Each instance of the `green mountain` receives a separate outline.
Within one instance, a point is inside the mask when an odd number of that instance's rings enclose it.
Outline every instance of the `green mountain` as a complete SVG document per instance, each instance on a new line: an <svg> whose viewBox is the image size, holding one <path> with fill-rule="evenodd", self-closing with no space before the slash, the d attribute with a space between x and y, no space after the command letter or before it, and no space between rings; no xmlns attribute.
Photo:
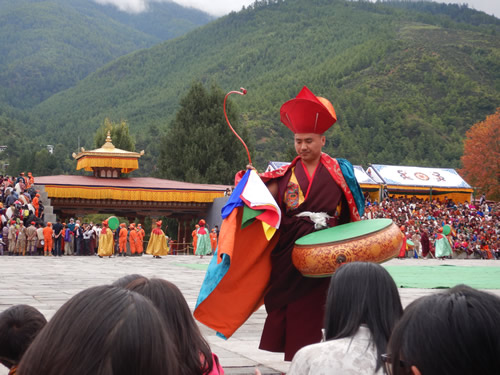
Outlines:
<svg viewBox="0 0 500 375"><path fill-rule="evenodd" d="M19 108L28 108L39 103L56 93L73 86L79 81L102 66L118 57L139 49L149 47L164 40L175 37L206 23L212 19L209 15L193 9L184 8L172 3L154 3L149 11L135 15L126 14L113 7L99 5L90 0L0 0L0 102Z"/></svg>
<svg viewBox="0 0 500 375"><path fill-rule="evenodd" d="M500 106L500 20L464 6L417 2L374 3L337 0L262 0L237 13L232 13L186 35L117 59L87 77L76 86L53 96L34 108L31 119L38 132L54 143L65 139L69 148L76 147L76 133L87 146L92 146L92 134L107 116L115 121L126 119L133 133L138 134L137 148L157 141L158 133L163 134L178 108L178 101L188 90L193 81L216 82L229 92L242 86L249 90L245 97L231 97L242 113L243 122L250 130L256 150L253 160L261 168L270 160L290 159L291 134L279 121L279 105L297 94L305 84L316 94L330 99L337 111L338 122L327 135L328 142L326 151L335 156L345 157L357 164L377 163L458 167L465 131Z"/></svg>

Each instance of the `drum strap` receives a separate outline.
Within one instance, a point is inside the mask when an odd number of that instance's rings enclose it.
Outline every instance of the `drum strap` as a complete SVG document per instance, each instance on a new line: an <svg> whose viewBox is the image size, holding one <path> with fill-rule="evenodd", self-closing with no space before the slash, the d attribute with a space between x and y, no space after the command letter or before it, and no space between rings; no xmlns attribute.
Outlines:
<svg viewBox="0 0 500 375"><path fill-rule="evenodd" d="M295 215L295 216L300 217L309 217L310 219L314 224L315 229L318 230L322 229L327 228L327 220L333 218L325 212L315 212L305 211Z"/></svg>

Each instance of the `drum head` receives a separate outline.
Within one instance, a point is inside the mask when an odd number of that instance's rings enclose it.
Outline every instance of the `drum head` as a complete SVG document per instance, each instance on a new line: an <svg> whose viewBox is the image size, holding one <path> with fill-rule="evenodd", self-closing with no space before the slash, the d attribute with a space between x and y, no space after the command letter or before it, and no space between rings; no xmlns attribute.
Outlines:
<svg viewBox="0 0 500 375"><path fill-rule="evenodd" d="M314 232L300 238L294 243L297 245L307 245L324 244L349 240L376 232L386 228L394 222L390 219L374 219L370 220L365 220L344 224Z"/></svg>
<svg viewBox="0 0 500 375"><path fill-rule="evenodd" d="M114 230L118 228L119 226L119 219L117 218L118 217L112 216L107 219L108 223L108 227L112 230Z"/></svg>
<svg viewBox="0 0 500 375"><path fill-rule="evenodd" d="M407 240L407 245L410 246L414 246L414 245L413 241L409 240Z"/></svg>

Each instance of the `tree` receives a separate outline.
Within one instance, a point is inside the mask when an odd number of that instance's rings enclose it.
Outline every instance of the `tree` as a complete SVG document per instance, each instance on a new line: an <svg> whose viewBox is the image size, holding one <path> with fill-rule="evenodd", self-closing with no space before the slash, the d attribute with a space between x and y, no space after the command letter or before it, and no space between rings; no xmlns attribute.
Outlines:
<svg viewBox="0 0 500 375"><path fill-rule="evenodd" d="M135 151L135 142L133 138L130 134L128 125L125 120L121 120L120 123L114 123L108 118L106 118L101 126L96 132L94 137L95 147L99 148L105 143L108 131L110 132L113 145L117 148L124 150L131 151Z"/></svg>
<svg viewBox="0 0 500 375"><path fill-rule="evenodd" d="M244 168L247 163L245 150L229 129L225 120L223 110L224 93L221 88L213 83L208 91L201 82L194 82L188 93L180 100L180 108L171 124L165 137L163 137L159 165L159 173L161 177L183 181L202 183L233 184L235 172ZM248 143L248 134L247 130L238 126L239 117L235 109L228 100L227 105L227 111L231 124L244 140Z"/></svg>
<svg viewBox="0 0 500 375"><path fill-rule="evenodd" d="M463 167L459 172L467 182L486 194L488 199L496 200L500 200L500 108L497 108L496 113L487 117L485 121L477 123L468 130L464 142L464 153L461 159Z"/></svg>

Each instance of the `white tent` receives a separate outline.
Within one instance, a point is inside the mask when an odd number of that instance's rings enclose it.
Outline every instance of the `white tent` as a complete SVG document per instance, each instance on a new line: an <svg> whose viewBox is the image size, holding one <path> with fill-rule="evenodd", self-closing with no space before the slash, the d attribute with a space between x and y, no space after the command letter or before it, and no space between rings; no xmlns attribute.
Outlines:
<svg viewBox="0 0 500 375"><path fill-rule="evenodd" d="M398 166L373 164L367 169L367 174L383 185L390 195L401 196L435 197L452 199L457 202L471 201L473 189L454 169L444 168L434 168L407 166Z"/></svg>

